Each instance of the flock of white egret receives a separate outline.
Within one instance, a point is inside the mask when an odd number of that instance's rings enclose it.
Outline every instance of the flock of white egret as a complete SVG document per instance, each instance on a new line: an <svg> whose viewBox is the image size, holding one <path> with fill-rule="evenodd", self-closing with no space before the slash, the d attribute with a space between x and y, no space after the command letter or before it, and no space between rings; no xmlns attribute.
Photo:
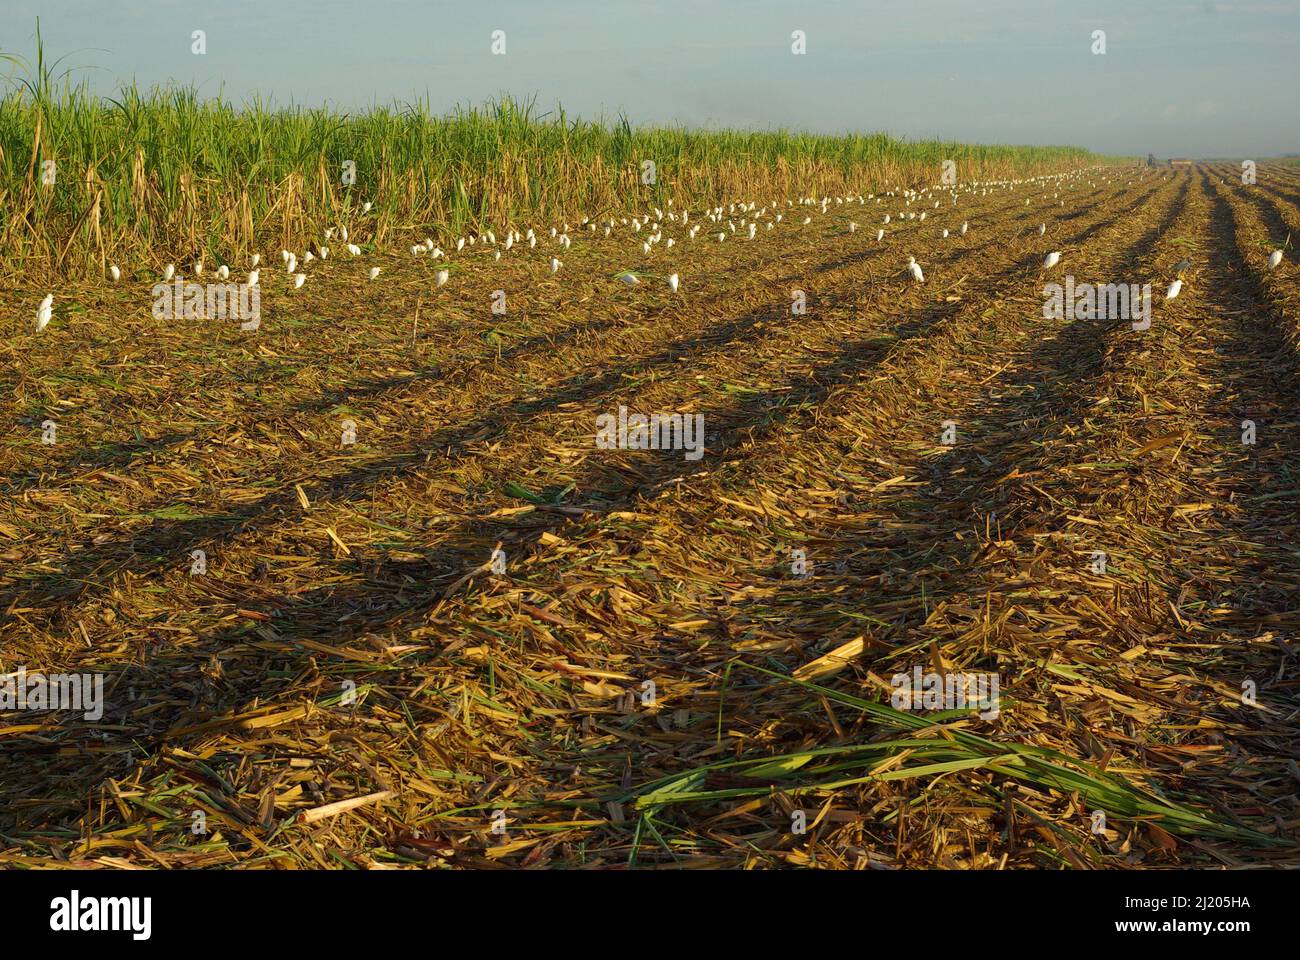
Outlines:
<svg viewBox="0 0 1300 960"><path fill-rule="evenodd" d="M688 211L676 212L670 199L665 210L656 206L639 213L600 221L583 216L578 219L578 229L608 238L626 230L627 238L639 243L643 257L696 239L707 222L720 243L739 236L753 242L761 226L765 232L796 223L796 217L785 218L796 207L807 211L798 224L811 225L813 212L824 215L833 207L870 204L884 208L874 242L883 243L890 223L925 222L928 213L940 209L944 201L956 208L964 195L981 197L998 190L1040 189L1064 206L1059 191L1076 187L1085 179L1095 188L1097 179L1107 184L1114 179L1094 169L1019 179L968 182L962 185L934 185L920 189L900 188L879 193L786 200L783 207L776 199L760 208L755 200L711 207L694 216ZM295 251L281 249L281 259L294 291L307 283L310 264L330 258L329 243L337 238L353 259L363 257L362 247L351 241L347 226L325 228L322 242L311 242L300 259ZM494 260L536 249L542 241L533 227L522 233L507 227L499 241L493 229L456 238L454 250L490 249ZM410 256L444 262L446 254L430 237L409 246ZM571 249L573 228L566 222L549 228L549 244L559 252ZM43 297L36 313L36 331L43 331L54 316L54 294ZM924 271L914 255L909 255L904 271L915 283L925 283ZM249 287L261 284L260 253L250 258L246 282ZM625 270L615 277L628 286L639 285L644 274ZM1058 250L1046 254L1041 269L1049 270L1061 263L1062 253ZM450 268L443 266L434 273L435 286L444 287L450 279ZM673 271L664 278L673 294L681 288L680 275ZM1178 297L1183 285L1181 276L1168 286L1166 300ZM169 283L178 277L176 263L166 264L161 279ZM564 264L556 255L549 256L549 275L557 275ZM121 282L122 270L115 263L106 270L111 283ZM1269 270L1279 266L1284 253L1278 248L1268 258ZM214 273L219 281L228 281L231 267L222 263ZM201 260L190 265L193 278L202 278L205 268ZM375 265L368 270L369 281L377 281L383 269ZM955 232L965 237L971 225L964 219ZM1048 232L1045 221L1034 230L1040 238ZM951 229L937 230L939 240L950 238ZM856 235L858 223L850 220L847 234ZM369 201L361 206L363 215L371 209ZM1187 264L1185 260L1176 271L1181 275ZM666 231L678 232L678 237L665 236Z"/></svg>

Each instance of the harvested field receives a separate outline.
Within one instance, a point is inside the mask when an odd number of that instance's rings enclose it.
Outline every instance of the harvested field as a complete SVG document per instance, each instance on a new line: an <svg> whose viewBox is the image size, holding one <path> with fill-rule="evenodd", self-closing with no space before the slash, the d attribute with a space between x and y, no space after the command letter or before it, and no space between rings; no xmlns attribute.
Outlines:
<svg viewBox="0 0 1300 960"><path fill-rule="evenodd" d="M1296 689L1300 594L1300 306L1294 243L1300 232L1300 168L1261 164L1258 185L1243 186L1229 164L1170 170L1109 164L1027 178L822 195L735 198L614 216L535 223L537 246L496 236L436 258L371 242L396 226L348 208L353 242L309 263L301 289L271 250L260 263L261 327L154 316L153 267L108 280L60 278L51 324L34 334L32 320L51 283L16 273L0 304L5 440L0 450L0 669L103 674L104 718L45 711L5 714L0 729L0 862L3 866L329 868L775 868L1300 866ZM1044 318L1044 284L1151 284L1150 328L1113 316ZM704 449L607 449L596 443L601 420L620 411L703 416ZM893 677L996 676L997 710L898 708Z"/></svg>

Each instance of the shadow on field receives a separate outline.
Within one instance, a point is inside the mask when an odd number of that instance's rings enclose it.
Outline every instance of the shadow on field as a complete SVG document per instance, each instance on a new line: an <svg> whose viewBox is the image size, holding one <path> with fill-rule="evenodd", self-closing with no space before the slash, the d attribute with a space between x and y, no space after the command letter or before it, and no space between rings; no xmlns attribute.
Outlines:
<svg viewBox="0 0 1300 960"><path fill-rule="evenodd" d="M1255 189L1260 190L1273 201L1287 204L1296 209L1297 213L1300 213L1300 189L1296 189L1293 184L1285 184L1273 178ZM1292 250L1300 246L1300 236L1296 235L1284 227L1281 233L1276 236L1279 241L1287 236L1288 232L1292 233Z"/></svg>
<svg viewBox="0 0 1300 960"><path fill-rule="evenodd" d="M1173 572L1173 585L1148 580L1143 626L1156 636L1203 642L1210 627L1217 651L1173 669L1196 680L1173 700L1148 692L1188 724L1204 713L1222 717L1222 733L1189 733L1186 754L1172 751L1144 760L1164 773L1170 786L1199 796L1230 823L1243 824L1243 817L1277 820L1280 839L1295 834L1282 821L1293 820L1298 805L1289 783L1299 753L1292 705L1298 665L1292 652L1249 641L1272 634L1294 638L1300 626L1300 556L1293 547L1300 516L1300 449L1295 418L1300 406L1300 360L1285 342L1284 322L1270 310L1240 261L1243 249L1227 202L1215 196L1210 220L1211 244L1200 284L1226 300L1221 311L1235 325L1236 335L1212 340L1219 361L1201 378L1221 387L1206 403L1205 417L1224 421L1216 439L1223 452L1212 472L1191 471L1204 489L1223 490L1241 509L1220 512L1193 536L1199 547ZM926 485L891 504L870 505L913 531L928 528L934 532L867 543L879 560L864 565L858 548L849 564L860 583L888 565L915 582L918 569L949 571L921 584L931 607L954 599L976 607L993 592L1030 590L1034 579L983 577L985 542L974 536L958 542L951 533L995 513L1001 540L1052 535L1054 518L1085 508L1087 491L1060 505L1036 485L1051 459L1014 484L1005 482L1026 451L1016 447L1016 434L1032 434L1035 446L1078 434L1088 410L1086 389L1111 363L1106 337L1127 325L1082 321L1067 326L1058 340L1035 351L1025 365L1001 378L1005 387L1032 381L1037 388L1027 410L1014 394L995 403L981 420L1006 427L959 446L938 461ZM771 629L774 608L793 622L811 619L825 598L806 599L793 588L775 599L730 607L733 629L744 631L751 622ZM1166 218L1126 250L1124 263L1140 259L1174 224L1190 189L1187 181ZM1050 595L1029 605L1043 617L1016 622L1032 631L1065 621L1072 609ZM1263 710L1226 709L1214 689L1240 689L1247 677L1257 683ZM1250 456L1240 455L1239 421L1248 416L1261 423L1261 443ZM887 581L860 602L867 614L897 590ZM1018 641L1044 654L1060 637L1051 632ZM1176 610L1187 602L1202 630L1187 631ZM992 619L1010 603L1026 602L1010 596L993 601ZM1129 482L1111 483L1111 495L1132 496ZM958 650L958 657L980 659L978 650ZM908 620L900 616L890 627L901 634ZM1136 483L1142 471L1131 465L1124 469ZM844 591L844 607L854 607L854 593ZM923 648L913 652L914 663L928 660ZM1139 696L1139 690L1120 685L1117 692ZM816 541L822 531L807 531L809 541ZM1168 731L1151 743L1163 747ZM1278 426L1263 440L1268 423ZM845 621L856 633L861 624Z"/></svg>
<svg viewBox="0 0 1300 960"><path fill-rule="evenodd" d="M514 422L557 410L562 404L589 401L614 392L629 376L658 368L670 369L681 359L697 358L706 351L718 351L749 336L760 323L788 320L783 307L765 305L724 323L708 326L689 339L678 341L652 355L613 366L596 377L586 370L557 383L541 398L511 402L462 426L440 429L416 440L405 452L303 487L313 502L323 498L355 499L368 485L381 478L408 473L426 465L434 450L447 456L470 455L463 448L468 443L503 439ZM289 488L235 511L216 513L195 519L155 521L150 528L134 536L112 538L68 555L63 572L32 578L26 587L17 584L0 590L0 609L83 596L97 587L90 575L98 573L101 583L122 572L144 572L186 556L192 549L214 547L248 531L282 522L298 502L296 493ZM1023 274L1036 262L1037 253L1020 258L989 280L996 282ZM315 410L329 409L357 396L340 392L305 407ZM1111 221L1102 221L1079 234L1071 242L1082 242ZM958 262L983 248L974 246L938 262ZM1151 195L1150 190L1132 202L1131 210ZM431 369L428 383L440 377L436 367ZM827 297L828 302L843 305L845 301ZM905 284L898 288L900 294L911 289ZM387 390L389 385L381 383L376 389Z"/></svg>
<svg viewBox="0 0 1300 960"><path fill-rule="evenodd" d="M496 524L472 519L453 530L450 539L466 546L441 576L430 577L430 563L359 558L353 568L367 570L367 582L359 586L327 586L270 606L268 626L284 639L325 637L340 643L340 621L346 620L348 635L372 628L399 629L422 622L435 597L465 568L477 566L501 534ZM456 457L468 443L504 439L519 420L556 410L563 404L612 400L629 375L649 367L670 367L684 357L739 342L760 322L786 320L784 308L768 305L710 329L710 336L672 345L648 358L611 367L598 376L585 372L567 379L540 398L508 404L465 425L432 431L402 453L319 482L308 489L311 499L353 499L379 478L400 476L427 466L429 452ZM77 597L108 588L115 573L156 570L159 557L184 557L194 547L218 545L242 533L292 519L296 494L290 489L220 517L157 521L139 537L115 539L72 554L63 573L0 591L0 605L8 607ZM722 421L730 425L709 449L716 457L759 441L801 410L817 405L830 391L870 370L902 342L920 338L963 307L960 301L909 310L889 341L881 340L880 330L846 344L795 389L757 395L699 410L707 423ZM127 737L152 749L181 718L188 721L241 707L256 698L271 700L284 689L283 676L269 676L255 689L209 684L209 698L196 703L191 684L168 672L160 677L151 667L133 665L111 670L105 686L118 692L106 715L126 728L109 734L120 742ZM129 756L101 754L76 756L37 780L6 758L0 773L0 809L14 813L0 822L6 830L26 824L23 811L44 817L71 797L84 796L85 785L132 766ZM620 493L623 500L703 468L675 454L635 457L636 482ZM246 630L206 637L183 652L189 661L247 640ZM128 684L150 686L152 703L166 705L135 719L119 690ZM1004 287L1019 283L1038 261L1038 252L1021 257L995 276ZM1073 242L1081 242L1153 197L1155 190L1136 198L1129 208L1084 230ZM931 478L930 489L942 493L942 477ZM402 596L404 588L420 599L414 604ZM49 802L33 806L31 797L50 797Z"/></svg>
<svg viewBox="0 0 1300 960"><path fill-rule="evenodd" d="M352 570L365 570L367 579L359 586L321 587L274 606L268 626L289 643L296 636L342 642L340 622L346 619L348 635L378 627L391 630L419 625L441 592L468 567L477 566L498 539L517 543L491 522L471 521L455 528L450 540L463 545L457 557L440 559L443 575L431 579L432 563L384 559L347 561ZM707 422L729 424L708 446L713 458L757 441L779 428L789 417L819 403L830 391L870 370L902 342L926 336L933 326L962 309L960 301L913 309L887 340L876 329L867 337L847 343L814 374L791 390L751 395L738 405L725 402L699 410ZM209 684L209 697L200 704L193 695L193 679L134 665L109 672L108 689L148 685L153 703L165 698L167 709L150 711L144 723L132 722L120 697L105 714L128 728L133 742L150 745L166 741L165 733L181 719L192 722L238 708L258 698L271 700L284 689L281 678L269 678L254 690L244 683L237 689ZM413 450L367 469L352 471L312 491L315 498L324 488L345 493L358 483L411 470L426 463L420 450L456 446L468 440L503 437L519 418L555 409L559 404L607 398L621 384L630 365L621 365L596 378L580 376L539 400L518 404L455 430L440 431ZM58 805L56 790L77 781L90 782L130 769L132 760L119 756L77 758L74 774L65 766L42 782L0 766L0 810L23 810L22 798L51 796L51 802L39 808L45 817ZM151 530L144 549L181 555L206 534L227 538L252 527L275 522L265 501L248 507L222 524L208 521L168 521ZM621 493L623 500L708 466L685 460L679 452L634 457L626 463L635 469L636 482ZM714 347L734 342L761 320L784 319L783 309L766 306L719 328L710 342ZM228 650L245 638L244 629L210 637L184 654L192 662L206 651ZM107 544L87 557L77 556L78 571L98 571L112 558L121 556L121 544ZM1018 282L1037 255L1017 260L999 275L1006 286ZM697 348L695 341L658 353L651 362L666 365ZM532 533L528 525L515 525L519 540ZM51 587L75 574L48 578ZM0 819L0 829L18 828L19 817L11 825ZM276 497L278 508L290 503L290 496Z"/></svg>
<svg viewBox="0 0 1300 960"><path fill-rule="evenodd" d="M1230 205L1203 175L1202 188L1211 203L1211 232L1215 240L1209 252L1208 273L1213 289L1241 293L1222 310L1234 325L1234 335L1212 341L1219 360L1212 379L1220 388L1206 403L1222 426L1215 436L1224 451L1218 482L1234 490L1243 507L1221 519L1230 542L1238 544L1228 599L1243 632L1264 633L1270 624L1300 626L1300 559L1293 540L1300 520L1300 359L1286 340L1286 321L1269 307L1267 296L1241 256L1250 241L1240 234ZM1258 424L1255 446L1242 444L1241 422L1249 419ZM1265 554L1245 548L1254 543L1271 548Z"/></svg>
<svg viewBox="0 0 1300 960"><path fill-rule="evenodd" d="M1268 251L1281 247L1290 237L1291 245L1287 253L1293 256L1300 238L1287 223L1281 214L1279 198L1271 193L1254 189L1238 194L1238 202L1252 203L1267 231L1267 236L1259 238L1266 243ZM1252 286L1255 290L1259 290L1258 282L1251 280ZM1244 252L1248 245L1244 243L1238 248Z"/></svg>
<svg viewBox="0 0 1300 960"><path fill-rule="evenodd" d="M1110 346L1109 333L1128 327L1129 321L1072 320L1030 352L1025 362L997 376L988 392L1002 395L963 416L954 415L963 439L941 457L931 459L924 486L912 488L894 500L872 500L871 512L889 511L891 520L917 531L901 541L886 529L879 541L865 540L854 547L849 565L864 580L888 567L890 587L867 599L881 600L906 583L917 584L934 605L969 589L968 575L984 545L977 537L954 538L953 531L981 528L986 520L1006 538L1022 524L1029 504L1018 500L1016 484L999 482L1010 474L1027 447L1049 447L1053 441L1074 434L1089 404L1085 388L1104 370ZM1123 250L1109 275L1123 278L1176 221L1188 188L1185 183L1163 218ZM921 580L918 572L947 567L950 577ZM823 601L801 601L796 593L789 608L792 616L799 616L801 604ZM1013 388L1030 382L1035 386L1029 399ZM1094 236L1100 226L1085 231ZM1039 319L1026 322L1053 323Z"/></svg>
<svg viewBox="0 0 1300 960"><path fill-rule="evenodd" d="M443 557L441 565L459 566L434 581L430 564L377 558L373 562L355 561L349 566L367 571L367 579L359 586L321 587L274 606L268 626L284 640L328 638L332 644L346 643L339 622L346 619L348 634L378 626L399 630L420 625L436 598L465 567L478 566L498 539L516 543L488 522L471 521L455 529L451 540L463 546L454 558ZM106 689L148 685L151 701L169 704L165 709L150 711L144 722L134 722L126 713L131 707L119 697L106 708L105 721L128 728L130 741L151 748L167 742L166 731L182 719L193 724L261 698L272 699L284 689L282 678L270 678L257 689L210 687L211 699L199 704L192 695L194 676L158 675L145 666L135 665L107 672ZM790 413L816 403L836 385L850 381L885 356L892 345L875 338L848 343L817 375L792 392L750 397L739 409L729 405L702 408L706 423L723 420L736 423L709 448L715 456L775 429ZM24 801L34 796L52 798L39 809L47 817L75 782L92 783L130 768L130 757L85 755L60 779L48 772L44 781L33 779L32 769L46 771L46 765L22 767L17 757L0 757L0 812L0 833L24 828ZM634 458L642 489L704 468L674 451ZM562 403L602 398L622 380L613 372L532 403L513 406L533 414ZM189 544L212 527L196 520L164 523L165 534L150 539L150 549L168 549L170 544ZM899 341L918 337L961 305L947 304L917 312L898 332ZM486 429L505 435L499 420L486 418L439 438L433 446L457 443ZM189 659L239 644L245 631L238 630L204 639L201 649L186 650ZM414 453L387 461L382 472L391 473L423 464L423 458ZM264 522L266 503L251 507L231 523ZM338 489L372 476L372 471L360 471L335 479ZM92 570L105 561L99 556L83 561ZM749 318L734 325L731 335L740 334ZM752 316L772 318L770 306ZM765 419L758 429L751 425L758 415ZM191 736L170 744L190 743Z"/></svg>

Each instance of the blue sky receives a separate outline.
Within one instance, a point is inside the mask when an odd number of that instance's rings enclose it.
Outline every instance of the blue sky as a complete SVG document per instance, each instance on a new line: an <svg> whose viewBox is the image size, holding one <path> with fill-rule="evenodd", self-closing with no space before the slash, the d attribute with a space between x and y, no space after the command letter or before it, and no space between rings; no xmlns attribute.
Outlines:
<svg viewBox="0 0 1300 960"><path fill-rule="evenodd" d="M426 97L437 111L507 93L585 117L626 113L632 122L828 131L858 130L986 142L1078 144L1109 153L1252 157L1300 150L1300 0L762 0L147 0L1 0L0 52L31 56L39 16L48 54L63 56L98 92L111 93L133 78L145 87L175 81L240 102L256 94L276 102L354 108ZM507 55L491 55L490 34L497 28L506 32ZM206 30L207 55L191 53L191 31ZM807 55L791 54L791 31L806 33ZM1091 33L1106 30L1106 55L1093 55Z"/></svg>

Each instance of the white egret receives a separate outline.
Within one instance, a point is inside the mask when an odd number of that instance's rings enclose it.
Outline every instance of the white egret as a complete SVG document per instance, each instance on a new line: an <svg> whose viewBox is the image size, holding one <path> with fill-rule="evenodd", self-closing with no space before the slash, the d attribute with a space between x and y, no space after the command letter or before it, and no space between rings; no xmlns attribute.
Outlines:
<svg viewBox="0 0 1300 960"><path fill-rule="evenodd" d="M52 318L52 312L53 294L48 294L39 304L36 317L36 331L39 332L45 328Z"/></svg>

